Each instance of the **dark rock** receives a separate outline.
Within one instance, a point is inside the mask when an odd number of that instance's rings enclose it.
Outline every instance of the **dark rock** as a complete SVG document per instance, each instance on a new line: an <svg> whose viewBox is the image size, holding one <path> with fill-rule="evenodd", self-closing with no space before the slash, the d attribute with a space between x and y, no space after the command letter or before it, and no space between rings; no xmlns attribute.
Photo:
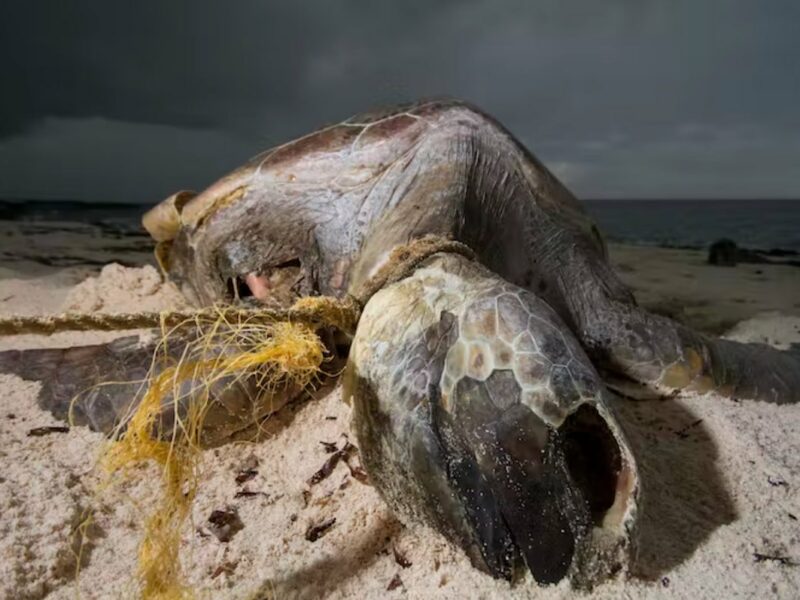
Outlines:
<svg viewBox="0 0 800 600"><path fill-rule="evenodd" d="M781 257L797 256L800 255L797 251L793 250L778 248L772 248L763 253L768 256Z"/></svg>
<svg viewBox="0 0 800 600"><path fill-rule="evenodd" d="M713 265L722 266L736 266L739 260L739 251L738 247L734 241L726 238L713 242L709 249L708 263Z"/></svg>
<svg viewBox="0 0 800 600"><path fill-rule="evenodd" d="M713 265L722 266L735 266L739 263L763 264L773 262L764 255L763 251L749 249L738 247L734 241L726 238L722 238L714 242L709 248L708 263Z"/></svg>

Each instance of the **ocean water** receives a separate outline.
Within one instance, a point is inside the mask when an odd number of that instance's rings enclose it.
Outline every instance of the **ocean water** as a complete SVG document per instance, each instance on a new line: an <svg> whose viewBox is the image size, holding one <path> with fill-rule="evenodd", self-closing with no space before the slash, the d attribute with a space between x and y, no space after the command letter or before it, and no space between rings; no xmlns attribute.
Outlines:
<svg viewBox="0 0 800 600"><path fill-rule="evenodd" d="M742 247L765 250L776 249L800 252L800 201L780 200L652 200L642 201L620 200L590 200L583 203L608 241L634 244L702 248L723 237L733 239ZM137 205L84 203L76 202L0 201L0 261L6 263L23 262L52 267L79 265L97 266L113 260L131 265L152 263L152 242L140 225L141 214L149 207Z"/></svg>
<svg viewBox="0 0 800 600"><path fill-rule="evenodd" d="M140 218L146 207L136 205L94 204L71 202L18 202L0 201L0 263L17 271L34 275L42 268L78 266L98 267L111 262L119 262L127 266L138 266L152 262L153 243L140 224Z"/></svg>
<svg viewBox="0 0 800 600"><path fill-rule="evenodd" d="M607 240L634 244L679 247L705 248L720 238L730 238L742 247L762 250L779 249L800 252L800 200L590 200L583 203Z"/></svg>

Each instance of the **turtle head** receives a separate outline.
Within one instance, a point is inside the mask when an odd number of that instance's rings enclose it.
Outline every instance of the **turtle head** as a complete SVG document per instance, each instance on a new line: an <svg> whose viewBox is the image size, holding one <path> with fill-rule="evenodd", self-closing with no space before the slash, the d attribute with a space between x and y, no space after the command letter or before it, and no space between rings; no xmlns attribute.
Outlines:
<svg viewBox="0 0 800 600"><path fill-rule="evenodd" d="M345 391L353 403L355 425L364 462L373 481L388 503L401 515L413 521L424 521L464 548L475 565L498 577L513 578L517 566L525 565L539 583L550 584L567 577L586 586L626 566L630 556L638 490L637 468L622 431L606 404L603 385L584 352L556 313L543 301L460 256L441 254L429 258L413 275L378 292L367 302L352 345Z"/></svg>
<svg viewBox="0 0 800 600"><path fill-rule="evenodd" d="M318 256L311 231L300 212L276 207L269 189L258 185L249 173L237 171L216 183L200 194L182 191L174 194L148 211L142 219L145 228L156 242L156 259L165 275L178 286L187 298L198 304L253 302L285 306L291 304L297 297L312 294L316 289L316 271Z"/></svg>

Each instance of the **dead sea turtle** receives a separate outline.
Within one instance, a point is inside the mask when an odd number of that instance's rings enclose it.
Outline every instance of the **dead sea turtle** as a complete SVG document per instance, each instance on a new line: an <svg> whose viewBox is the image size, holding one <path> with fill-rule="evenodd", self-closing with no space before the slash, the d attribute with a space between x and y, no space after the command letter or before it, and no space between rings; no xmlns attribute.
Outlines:
<svg viewBox="0 0 800 600"><path fill-rule="evenodd" d="M145 225L158 243L157 255L168 276L197 304L275 299L288 304L297 296L325 294L341 297L363 291L397 246L431 235L458 240L475 252L475 261L459 253L431 253L412 274L379 290L367 302L349 350L345 389L354 406L354 425L365 465L382 496L400 516L429 524L462 547L475 565L496 577L512 578L516 566L525 564L539 583L553 583L569 575L576 583L590 583L625 567L631 555L639 484L634 458L607 402L607 381L629 382L661 394L687 389L778 402L800 400L800 369L795 358L768 347L711 339L640 308L609 266L603 240L570 192L494 119L461 101L434 101L362 115L265 152L199 194L178 193L146 214ZM73 393L100 379L130 379L149 365L149 351L125 340L104 346L3 354L0 366L44 382L40 403L63 417ZM99 388L77 406L78 418L105 432L126 413L135 394L122 388ZM219 440L242 426L243 416L253 417L246 382L215 399L218 411L209 418Z"/></svg>

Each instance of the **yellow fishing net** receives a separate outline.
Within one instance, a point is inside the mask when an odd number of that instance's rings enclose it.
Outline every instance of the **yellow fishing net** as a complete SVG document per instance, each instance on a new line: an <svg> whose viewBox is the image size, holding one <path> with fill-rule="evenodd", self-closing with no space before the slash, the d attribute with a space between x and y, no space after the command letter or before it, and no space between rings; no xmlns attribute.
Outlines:
<svg viewBox="0 0 800 600"><path fill-rule="evenodd" d="M144 462L155 462L161 469L161 494L157 506L146 518L138 556L138 576L142 598L167 600L193 597L193 591L183 582L179 554L181 534L197 490L202 434L208 412L217 395L248 378L256 378L255 387L268 393L279 388L305 388L315 381L325 358L325 347L312 326L305 322L269 320L257 312L251 314L233 309L217 308L212 314L207 311L169 329L164 328L144 395L116 441L112 442L101 461L108 476L123 480L134 476L134 467ZM341 327L356 318L345 305L327 298L304 298L297 308L316 314L319 322ZM185 347L177 360L169 360L168 344L188 329L193 330ZM175 419L165 427L161 418L169 404Z"/></svg>

